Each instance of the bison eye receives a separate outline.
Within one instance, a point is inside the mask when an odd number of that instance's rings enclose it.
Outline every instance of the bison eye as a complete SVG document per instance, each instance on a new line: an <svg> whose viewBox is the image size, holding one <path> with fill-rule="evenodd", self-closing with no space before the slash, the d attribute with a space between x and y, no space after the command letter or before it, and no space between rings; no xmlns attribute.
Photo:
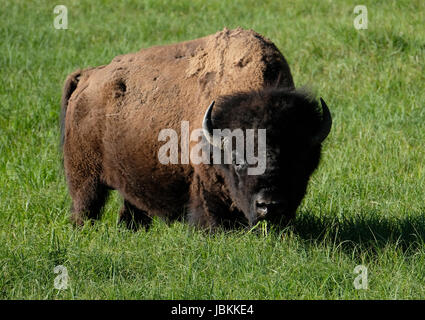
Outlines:
<svg viewBox="0 0 425 320"><path fill-rule="evenodd" d="M246 170L248 166L248 165L242 156L235 151L232 152L232 157L233 165L235 172L239 175L243 174Z"/></svg>
<svg viewBox="0 0 425 320"><path fill-rule="evenodd" d="M242 162L244 163L235 163L234 165L235 171L237 174L241 174L245 172L247 168L248 167L246 162Z"/></svg>

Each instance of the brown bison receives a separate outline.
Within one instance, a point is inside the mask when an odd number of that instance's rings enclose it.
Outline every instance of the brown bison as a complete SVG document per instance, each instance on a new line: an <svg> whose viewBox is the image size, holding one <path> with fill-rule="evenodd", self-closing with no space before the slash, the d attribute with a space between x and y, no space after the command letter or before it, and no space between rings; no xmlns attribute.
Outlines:
<svg viewBox="0 0 425 320"><path fill-rule="evenodd" d="M125 200L120 213L120 221L131 227L148 224L153 216L174 219L183 217L193 224L205 228L247 222L251 225L262 218L277 222L286 222L291 219L305 194L309 177L318 166L322 143L331 129L331 119L329 111L322 99L322 108L306 94L296 91L290 71L285 59L273 43L253 31L239 29L225 30L203 38L171 45L154 47L114 58L110 64L73 72L66 80L62 98L62 138L65 175L72 201L72 221L81 226L85 219L98 219L110 189L118 190ZM263 174L251 175L246 172L251 165L237 149L232 151L232 163L174 163L164 164L159 161L158 153L164 143L159 137L162 129L174 129L181 139L181 122L188 123L191 130L202 128L203 136L200 143L224 153L223 144L214 144L213 129L266 129L265 151L266 166ZM182 141L178 148L179 154L185 150ZM196 143L191 140L190 149Z"/></svg>

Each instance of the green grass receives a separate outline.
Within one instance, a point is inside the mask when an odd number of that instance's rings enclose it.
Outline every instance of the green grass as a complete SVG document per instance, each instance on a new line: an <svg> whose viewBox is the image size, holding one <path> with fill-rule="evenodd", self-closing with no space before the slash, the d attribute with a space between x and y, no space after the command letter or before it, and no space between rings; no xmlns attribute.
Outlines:
<svg viewBox="0 0 425 320"><path fill-rule="evenodd" d="M5 299L298 299L425 299L425 293L425 163L425 27L425 3L421 1L263 1L175 1L67 1L69 30L53 29L55 1L0 1L0 298ZM273 40L288 60L297 86L307 85L325 99L333 114L334 127L324 147L323 161L312 178L307 195L298 211L297 219L292 227L284 231L220 232L209 235L179 223L169 225L157 220L150 231L131 232L117 226L117 214L122 200L114 193L105 210L103 219L94 225L76 231L68 221L70 203L61 166L58 121L61 88L66 75L77 68L107 64L114 56L154 45L193 39L222 30L224 26L251 28ZM369 12L369 30L357 30L353 28L354 8L358 4L366 4ZM367 265L369 273L369 290L355 290L353 269L359 264ZM54 267L60 264L66 266L70 277L68 289L59 291L54 288Z"/></svg>

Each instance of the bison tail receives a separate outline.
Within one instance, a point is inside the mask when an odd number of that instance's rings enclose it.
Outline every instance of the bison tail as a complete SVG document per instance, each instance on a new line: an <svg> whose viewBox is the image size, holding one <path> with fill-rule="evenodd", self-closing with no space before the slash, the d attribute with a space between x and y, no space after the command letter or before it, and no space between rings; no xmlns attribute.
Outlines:
<svg viewBox="0 0 425 320"><path fill-rule="evenodd" d="M62 148L64 143L65 125L65 121L68 104L68 102L72 94L75 90L77 87L82 71L80 70L76 70L68 76L65 82L62 95L61 102L60 128L61 140L61 150Z"/></svg>

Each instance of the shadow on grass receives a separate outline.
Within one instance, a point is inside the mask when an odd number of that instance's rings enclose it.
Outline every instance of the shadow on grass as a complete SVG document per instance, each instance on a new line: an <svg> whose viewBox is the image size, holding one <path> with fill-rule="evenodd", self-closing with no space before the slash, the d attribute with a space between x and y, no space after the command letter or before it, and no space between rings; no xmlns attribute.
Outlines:
<svg viewBox="0 0 425 320"><path fill-rule="evenodd" d="M339 218L334 215L327 217L319 217L307 212L298 215L298 216L291 227L296 235L303 239L318 243L331 241L347 249L357 247L374 251L381 249L387 246L395 246L405 251L424 246L425 232L425 214L417 214L400 218L368 214L354 216L350 215L346 218Z"/></svg>

